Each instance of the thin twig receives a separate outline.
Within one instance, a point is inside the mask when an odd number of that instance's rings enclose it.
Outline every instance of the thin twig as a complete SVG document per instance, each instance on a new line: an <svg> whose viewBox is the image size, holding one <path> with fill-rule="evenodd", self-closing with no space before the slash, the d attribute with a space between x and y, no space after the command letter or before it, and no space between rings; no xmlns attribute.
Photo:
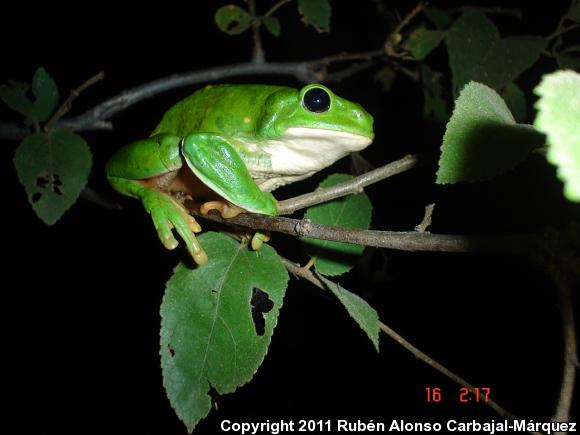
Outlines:
<svg viewBox="0 0 580 435"><path fill-rule="evenodd" d="M414 17L419 13L426 8L427 4L420 1L398 24L388 35L384 44L384 51L390 56L396 58L402 58L403 56L398 48L400 41L401 43L402 38L401 34L404 28L407 27Z"/></svg>
<svg viewBox="0 0 580 435"><path fill-rule="evenodd" d="M427 7L429 3L423 3L421 0L415 7L415 8L408 13L399 23L395 29L391 33L392 35L401 33L404 28L408 25L413 18Z"/></svg>
<svg viewBox="0 0 580 435"><path fill-rule="evenodd" d="M104 78L104 73L105 72L101 71L81 84L78 88L73 90L65 101L47 122L44 126L44 131L47 132L51 130L56 122L58 122L65 114L69 112L72 106L73 101L87 88L100 81Z"/></svg>
<svg viewBox="0 0 580 435"><path fill-rule="evenodd" d="M551 275L559 291L562 316L562 321L564 344L564 348L562 381L557 405L551 421L558 422L569 422L575 383L576 371L579 365L577 351L577 347L573 307L571 290L572 284L570 278L572 271L564 271L551 267L550 269Z"/></svg>
<svg viewBox="0 0 580 435"><path fill-rule="evenodd" d="M313 61L305 62L312 68L316 68L329 65L334 63L350 61L361 60L367 60L379 57L385 56L386 54L382 48L378 50L373 50L361 52L353 53L343 52L333 55L327 56L317 60Z"/></svg>
<svg viewBox="0 0 580 435"><path fill-rule="evenodd" d="M476 390L471 384L442 365L417 348L385 324L379 320L378 324L381 331L391 338L416 357L446 377L459 385L468 389L472 394L476 394ZM289 272L298 277L303 278L321 289L326 290L326 286L308 269L302 267L282 257L281 260ZM516 420L516 417L491 399L483 402L504 419L512 420ZM536 432L529 432L533 434L539 434Z"/></svg>
<svg viewBox="0 0 580 435"><path fill-rule="evenodd" d="M430 226L432 222L432 215L434 210L435 204L436 203L430 203L432 204L428 204L425 208L424 216L421 222L416 226L415 227L415 231L422 232L426 232Z"/></svg>
<svg viewBox="0 0 580 435"><path fill-rule="evenodd" d="M416 167L421 160L426 161L425 156L411 155L407 156L354 178L346 182L338 184L329 188L319 189L314 192L302 195L287 200L279 201L279 215L290 214L300 209L353 193L361 192L363 188L367 186L392 176L409 170Z"/></svg>
<svg viewBox="0 0 580 435"><path fill-rule="evenodd" d="M274 13L276 11L282 6L292 1L293 0L281 0L276 4L271 7L264 15L264 17L268 17Z"/></svg>

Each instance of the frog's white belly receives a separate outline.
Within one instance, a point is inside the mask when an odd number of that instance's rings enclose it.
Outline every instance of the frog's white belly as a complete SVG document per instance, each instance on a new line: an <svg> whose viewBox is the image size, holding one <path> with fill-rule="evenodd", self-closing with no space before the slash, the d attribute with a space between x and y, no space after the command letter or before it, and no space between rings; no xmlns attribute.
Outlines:
<svg viewBox="0 0 580 435"><path fill-rule="evenodd" d="M250 173L260 188L265 191L271 191L283 185L307 178L350 153L362 150L372 142L372 138L345 132L308 128L297 127L288 129L280 139L267 141L260 144L258 153L262 153L267 156L269 161L266 168L260 159L246 162ZM252 144L245 144L250 148Z"/></svg>

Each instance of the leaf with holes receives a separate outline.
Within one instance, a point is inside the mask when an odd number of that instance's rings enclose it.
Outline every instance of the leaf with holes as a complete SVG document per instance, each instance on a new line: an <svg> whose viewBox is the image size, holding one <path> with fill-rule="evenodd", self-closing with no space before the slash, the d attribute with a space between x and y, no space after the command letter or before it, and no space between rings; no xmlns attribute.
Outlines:
<svg viewBox="0 0 580 435"><path fill-rule="evenodd" d="M221 394L230 393L251 380L265 357L284 297L288 279L288 275L280 259L271 246L265 245L255 252L224 234L208 232L199 237L210 259L204 266L191 269L182 264L178 265L167 285L161 308L161 333L160 352L164 386L172 407L190 432L209 412L211 408L210 388Z"/></svg>
<svg viewBox="0 0 580 435"><path fill-rule="evenodd" d="M360 193L336 199L327 203L315 205L307 210L303 217L317 223L347 228L368 229L370 223L372 208L370 201L365 193ZM325 275L331 276L343 274L351 269L364 250L364 246L340 242L321 240L309 238L301 238L303 243L309 255L315 260L316 270ZM332 174L320 184L318 188L325 188L353 179L347 174Z"/></svg>
<svg viewBox="0 0 580 435"><path fill-rule="evenodd" d="M56 130L49 133L38 133L25 137L15 152L14 162L20 182L24 185L29 201L37 215L48 225L53 225L76 200L86 184L90 170L92 157L88 145L81 137L74 133L62 130Z"/></svg>
<svg viewBox="0 0 580 435"><path fill-rule="evenodd" d="M501 38L496 25L481 12L470 11L465 13L456 21L449 30L446 37L450 66L452 71L453 89L455 96L468 81L480 82L498 90L512 82L523 72L535 63L544 49L546 44L545 38L536 36L516 36Z"/></svg>
<svg viewBox="0 0 580 435"><path fill-rule="evenodd" d="M557 166L558 177L564 182L564 194L569 200L579 202L580 198L580 74L572 71L559 71L543 77L541 82L534 91L540 97L536 104L538 112L535 121L535 127L546 134L549 147L547 158L549 162Z"/></svg>
<svg viewBox="0 0 580 435"><path fill-rule="evenodd" d="M378 314L366 301L355 294L345 289L339 285L327 279L319 273L316 273L318 277L331 292L336 296L346 309L349 314L367 335L373 344L378 353L379 351L379 319Z"/></svg>
<svg viewBox="0 0 580 435"><path fill-rule="evenodd" d="M303 17L303 21L307 24L312 25L319 32L326 32L330 30L331 5L330 6L329 0L298 0L298 8Z"/></svg>
<svg viewBox="0 0 580 435"><path fill-rule="evenodd" d="M471 82L464 87L456 101L454 110L446 129L442 144L436 183L441 184L468 181L480 181L492 179L510 170L527 157L531 151L543 145L545 138L530 126L516 123L505 102L494 90L480 83Z"/></svg>
<svg viewBox="0 0 580 435"><path fill-rule="evenodd" d="M35 98L34 102L27 97L28 86L14 82L9 85L0 85L0 99L12 109L24 115L26 124L30 125L35 122L42 122L47 120L52 114L55 109L59 99L58 90L54 81L48 74L45 69L41 67L36 72L32 81L31 91Z"/></svg>
<svg viewBox="0 0 580 435"><path fill-rule="evenodd" d="M253 24L253 16L245 10L236 5L231 4L219 8L216 12L214 18L216 24L220 30L230 35L237 35L243 33Z"/></svg>
<svg viewBox="0 0 580 435"><path fill-rule="evenodd" d="M438 30L430 30L423 28L418 28L410 35L403 45L405 49L410 52L414 59L419 60L423 59L437 47L445 35L445 32Z"/></svg>

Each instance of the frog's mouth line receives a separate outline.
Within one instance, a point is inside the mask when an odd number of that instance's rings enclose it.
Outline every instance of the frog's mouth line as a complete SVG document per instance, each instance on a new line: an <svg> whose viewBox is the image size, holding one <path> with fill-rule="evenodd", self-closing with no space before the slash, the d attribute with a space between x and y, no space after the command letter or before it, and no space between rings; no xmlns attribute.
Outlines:
<svg viewBox="0 0 580 435"><path fill-rule="evenodd" d="M294 127L286 130L278 140L269 140L262 146L262 150L271 157L271 165L260 184L261 189L272 190L281 185L307 178L322 169L331 165L336 161L352 152L360 151L372 142L372 137L339 131L299 127Z"/></svg>

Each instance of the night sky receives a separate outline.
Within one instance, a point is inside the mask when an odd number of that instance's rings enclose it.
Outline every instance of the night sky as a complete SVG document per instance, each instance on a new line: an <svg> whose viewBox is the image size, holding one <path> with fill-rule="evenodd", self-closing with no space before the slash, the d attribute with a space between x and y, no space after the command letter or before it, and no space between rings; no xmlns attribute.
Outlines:
<svg viewBox="0 0 580 435"><path fill-rule="evenodd" d="M150 220L138 203L114 192L103 177L104 163L123 143L147 136L167 108L200 86L172 90L140 103L113 117L114 130L82 133L93 151L93 167L88 186L108 201L122 205L123 210L111 210L81 199L54 226L48 227L32 212L11 161L18 141L4 141L0 149L5 196L3 210L4 279L2 304L3 390L8 406L0 424L3 433L66 434L185 434L185 429L165 398L159 364L159 308L165 284L185 250L166 251L159 242ZM548 422L555 405L561 374L562 339L557 291L549 279L526 259L501 255L414 253L367 249L358 268L336 280L363 297L378 311L381 319L426 353L478 387L489 387L493 398L514 415ZM218 432L221 420L249 421L317 419L444 421L448 419L486 421L501 418L483 404L459 403L459 387L414 357L383 335L380 354L334 298L304 282L291 279L268 355L253 380L233 394L217 397L217 408L198 426L196 434ZM41 5L23 2L3 12L1 82L30 80L36 68L43 65L56 82L62 96L99 71L105 71L105 80L87 90L74 104L73 114L79 114L121 91L171 74L248 61L251 55L251 35L232 37L220 32L213 22L213 13L223 2L166 1L156 5L133 1L113 3L46 2ZM409 231L422 220L424 205L437 202L431 232L455 234L508 234L536 231L578 219L580 209L565 201L554 171L541 156L532 156L516 170L488 183L440 187L434 184L434 165L400 175L366 189L374 205L372 229ZM362 104L375 118L376 142L361 154L377 167L410 153L437 151L443 132L422 118L423 100L421 84L399 75L388 94L374 78L379 65L329 86L339 95ZM281 37L263 36L267 61L296 61L316 59L343 51L353 52L380 49L392 21L377 12L374 0L356 2L334 2L331 33L319 34L301 23L293 3L280 9ZM548 34L553 31L568 2L552 1L549 7L514 1L496 3L524 10L521 22L506 16L493 17L503 34ZM308 180L276 191L279 200L310 191L331 172L349 172L349 160L345 159ZM274 233L271 243L281 255L303 264L308 260L296 238ZM541 76L557 67L544 57L535 67L517 81L528 95ZM227 83L265 83L302 87L293 76L261 76L228 78ZM446 71L447 54L443 44L429 61L437 71ZM441 387L444 401L436 405L425 400L425 388ZM404 16L412 2L384 2ZM19 121L18 115L1 106L1 121Z"/></svg>

